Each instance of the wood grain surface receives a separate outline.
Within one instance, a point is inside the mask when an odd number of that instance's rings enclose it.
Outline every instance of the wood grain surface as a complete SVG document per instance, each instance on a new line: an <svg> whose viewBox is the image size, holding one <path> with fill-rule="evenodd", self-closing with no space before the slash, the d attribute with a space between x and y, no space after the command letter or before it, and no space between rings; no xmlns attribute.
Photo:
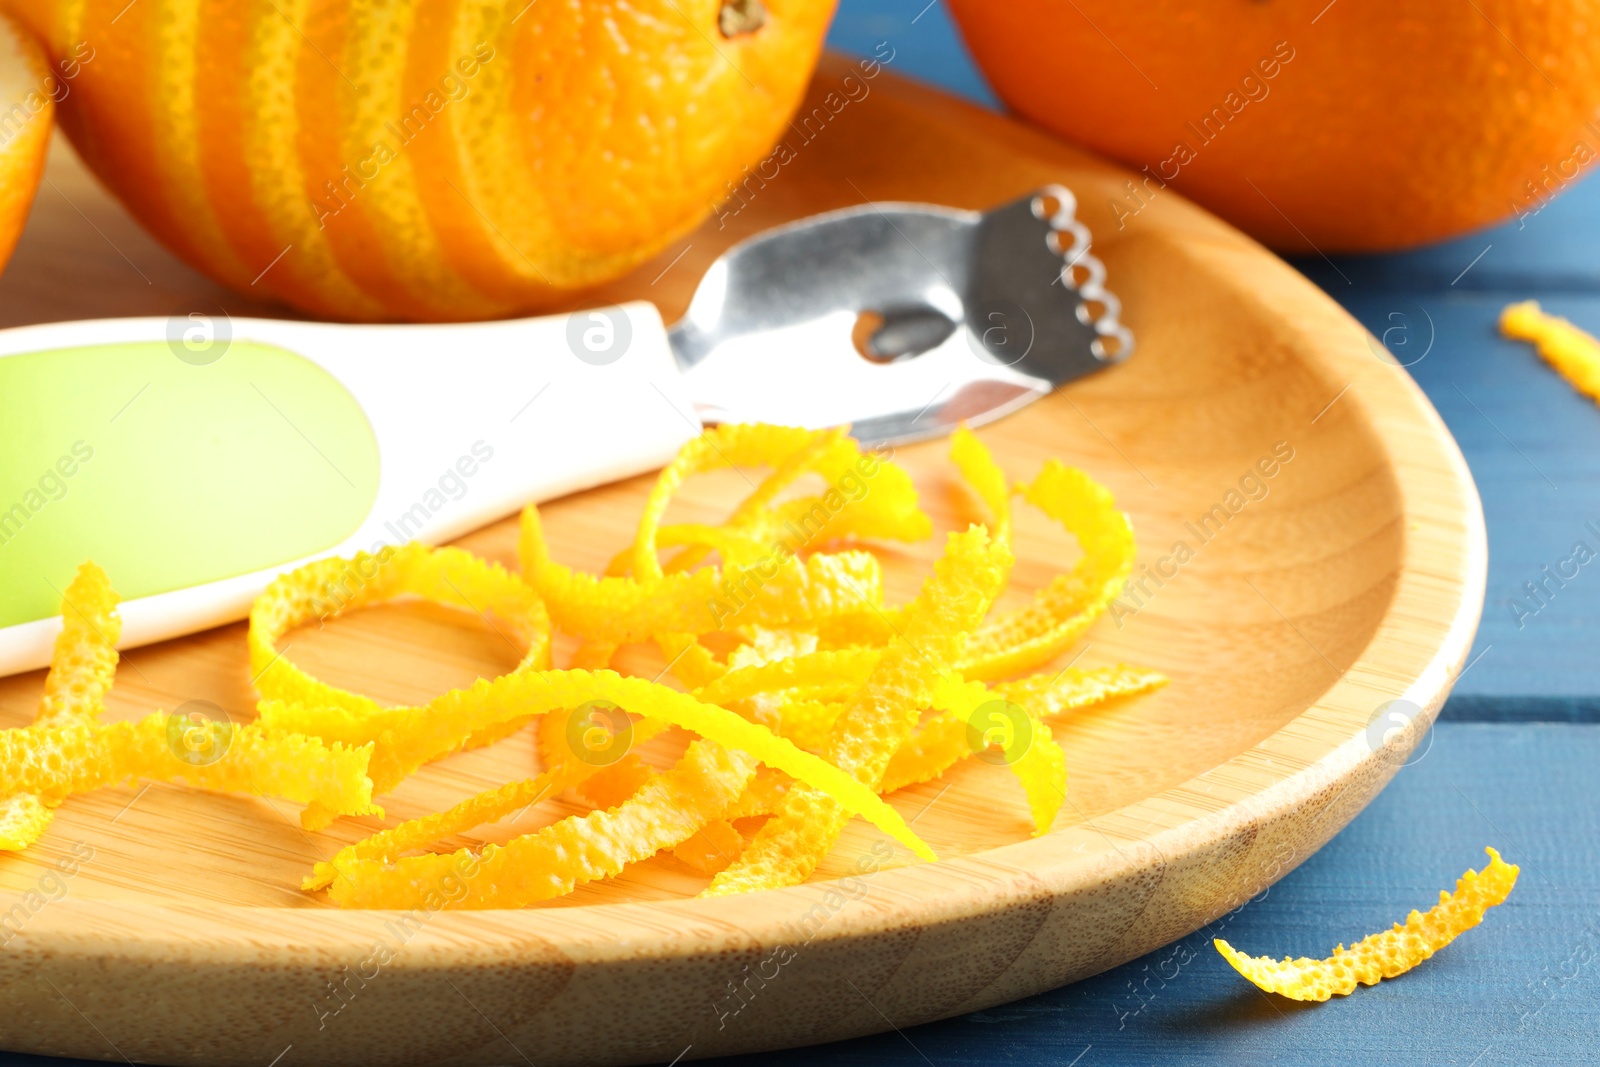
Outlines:
<svg viewBox="0 0 1600 1067"><path fill-rule="evenodd" d="M1030 839L1022 795L1005 769L978 762L890 798L942 857L920 865L858 820L810 885L744 897L696 900L705 878L664 857L542 909L421 916L339 911L295 888L310 864L374 827L348 818L323 834L303 834L290 806L157 785L69 799L41 843L0 863L0 901L44 899L0 953L0 1046L32 1052L177 1064L346 1063L636 1063L819 1042L955 1015L1091 975L1188 933L1279 879L1344 825L1394 773L1443 700L1470 644L1482 599L1486 551L1478 498L1456 447L1417 388L1332 301L1254 243L1164 192L1122 233L1105 205L1127 175L1008 121L882 73L744 205L588 302L645 296L673 320L708 263L731 241L780 221L872 198L987 207L1054 180L1073 187L1140 349L1129 363L1073 385L982 432L1013 478L1057 455L1104 480L1133 517L1145 565L1187 541L1194 557L1093 630L1062 664L1144 663L1172 676L1167 690L1081 715L1058 728L1071 773L1068 801L1053 832ZM58 144L29 229L0 289L0 324L187 311L212 301L235 314L272 313L202 281L145 238ZM329 680L407 703L511 665L518 654L493 628L437 608L382 607L288 639L291 658ZM109 704L115 717L207 699L241 720L254 715L242 624L128 653ZM546 525L561 559L595 570L629 540L648 478L569 497L546 508ZM403 786L387 808L405 818L530 771L532 743L524 736L434 765ZM975 517L936 443L899 450L939 527ZM1037 514L1019 522L1014 598L1071 564L1076 549ZM932 542L884 554L891 595L910 596L937 551ZM743 485L708 478L683 495L674 514L715 519ZM43 683L41 672L0 680L4 723L26 722ZM513 562L515 527L509 519L460 542L490 559ZM459 843L506 839L560 815L554 802ZM1368 725L1397 698L1416 706L1414 725L1388 737ZM833 57L822 66L809 108L856 67ZM1218 504L1234 512L1208 537L1189 529ZM393 946L393 961L361 973L377 944ZM52 877L55 863L86 855L70 878ZM1274 476L1245 480L1277 452ZM505 400L486 398L486 425Z"/></svg>

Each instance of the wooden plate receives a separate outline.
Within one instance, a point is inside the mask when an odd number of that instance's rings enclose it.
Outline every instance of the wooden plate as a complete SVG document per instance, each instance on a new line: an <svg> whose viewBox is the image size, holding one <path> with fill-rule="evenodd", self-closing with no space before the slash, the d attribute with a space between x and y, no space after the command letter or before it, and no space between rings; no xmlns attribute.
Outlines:
<svg viewBox="0 0 1600 1067"><path fill-rule="evenodd" d="M826 61L784 165L744 184L729 211L601 298L649 297L674 319L707 263L732 240L783 220L873 197L987 207L1054 180L1073 186L1140 348L1130 363L1075 384L984 432L1013 477L1029 477L1047 456L1062 456L1105 480L1134 518L1142 549L1138 589L1075 650L1081 665L1141 662L1171 674L1168 690L1079 716L1060 728L1072 775L1069 800L1053 832L1030 839L1021 795L1004 769L972 760L948 778L892 798L944 860L914 865L856 824L811 885L736 899L694 899L704 879L664 857L550 907L507 913L344 913L295 889L310 864L368 829L347 819L326 836L302 834L289 806L153 785L71 799L42 843L1 863L0 1046L33 1052L175 1064L642 1063L828 1041L976 1010L1088 976L1182 936L1242 903L1306 858L1373 798L1432 720L1467 652L1483 598L1486 552L1479 502L1460 454L1421 392L1335 303L1262 248L1166 191L1117 226L1129 176L1035 132L883 73L866 81L850 60ZM168 314L218 299L236 314L256 310L202 282L139 234L59 145L37 211L0 295L5 324L112 314ZM327 677L392 700L414 700L512 663L514 651L492 631L419 607L377 610L292 639L292 657ZM208 699L240 718L253 714L242 625L131 653L111 699L116 716ZM627 540L648 481L640 479L557 502L546 522L563 558L597 570ZM436 765L405 786L389 810L408 817L529 771L532 749L525 737ZM957 524L972 515L935 444L902 450L938 523ZM1031 589L1068 563L1075 549L1031 515L1019 528L1016 584ZM29 719L43 678L36 673L0 681L0 705L11 724ZM892 591L908 596L935 550L930 543L888 557ZM515 529L508 520L463 539L474 552L510 563ZM711 479L683 499L683 514L715 515L736 489ZM484 833L495 840L552 818L546 809ZM1395 699L1412 702L1412 725L1386 734ZM854 72L853 95L826 96Z"/></svg>

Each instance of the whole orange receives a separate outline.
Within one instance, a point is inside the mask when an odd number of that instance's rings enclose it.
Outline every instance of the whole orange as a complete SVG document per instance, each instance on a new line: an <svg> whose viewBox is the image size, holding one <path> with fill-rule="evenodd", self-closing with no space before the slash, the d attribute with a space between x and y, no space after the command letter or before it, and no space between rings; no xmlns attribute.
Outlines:
<svg viewBox="0 0 1600 1067"><path fill-rule="evenodd" d="M9 259L25 222L43 171L53 123L55 100L71 90L67 79L53 71L32 36L15 21L0 14L0 269Z"/></svg>
<svg viewBox="0 0 1600 1067"><path fill-rule="evenodd" d="M1022 116L1140 170L1140 178L1112 208L1124 226L1168 185L1213 210L1269 244L1287 250L1388 250L1436 240L1515 215L1526 218L1599 158L1600 20L1592 0L1155 0L950 0L965 39L1000 96Z"/></svg>
<svg viewBox="0 0 1600 1067"><path fill-rule="evenodd" d="M2 0L35 29L58 58L84 46L94 51L59 110L61 124L87 163L149 230L188 262L239 292L275 297L312 313L348 319L474 319L538 308L569 292L623 274L699 223L741 170L768 152L810 79L834 0L40 0Z"/></svg>

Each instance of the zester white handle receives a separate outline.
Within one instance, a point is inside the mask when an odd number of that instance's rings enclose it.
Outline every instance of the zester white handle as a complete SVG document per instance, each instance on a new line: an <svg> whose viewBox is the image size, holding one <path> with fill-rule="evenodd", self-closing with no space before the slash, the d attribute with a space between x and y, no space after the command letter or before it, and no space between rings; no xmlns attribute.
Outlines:
<svg viewBox="0 0 1600 1067"><path fill-rule="evenodd" d="M414 540L439 543L514 512L523 506L659 468L701 429L672 356L663 322L652 304L639 302L557 316L470 324L371 326L254 319L197 320L193 327L210 338L275 344L325 367L350 392L367 416L377 441L380 471L376 498L367 518L346 540L324 551L260 571L123 602L122 647L133 647L237 620L275 575L314 559ZM146 318L62 323L0 331L0 355L89 345L172 340L172 320ZM51 618L0 629L0 676L45 665L61 621Z"/></svg>

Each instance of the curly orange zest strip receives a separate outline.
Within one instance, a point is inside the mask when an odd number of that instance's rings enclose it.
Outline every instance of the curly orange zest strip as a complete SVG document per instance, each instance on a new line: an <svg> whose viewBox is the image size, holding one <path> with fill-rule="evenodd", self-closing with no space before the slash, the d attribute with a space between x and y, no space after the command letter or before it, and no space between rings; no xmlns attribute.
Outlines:
<svg viewBox="0 0 1600 1067"><path fill-rule="evenodd" d="M1544 313L1536 302L1528 301L1507 306L1501 314L1500 327L1505 336L1534 343L1538 354L1564 377L1575 389L1600 403L1600 341L1563 318Z"/></svg>
<svg viewBox="0 0 1600 1067"><path fill-rule="evenodd" d="M957 668L966 676L985 681L1019 673L1048 662L1075 642L1119 594L1131 570L1135 552L1131 522L1116 506L1111 494L1081 471L1049 460L1034 482L1024 487L1024 498L1061 524L1078 539L1084 553L1069 573L1057 576L1050 585L1036 592L1032 604L983 624Z"/></svg>
<svg viewBox="0 0 1600 1067"><path fill-rule="evenodd" d="M628 865L684 842L735 802L756 769L755 759L704 740L692 743L677 765L647 782L636 796L614 809L570 817L501 846L487 845L480 854L466 848L453 854L407 857L392 861L356 860L340 869L330 888L331 898L342 907L407 909L416 907L493 908L521 907L570 893L577 884L616 875Z"/></svg>
<svg viewBox="0 0 1600 1067"><path fill-rule="evenodd" d="M1011 559L1007 547L992 542L983 526L949 536L946 551L920 593L903 615L900 629L884 651L870 677L841 712L824 746L824 757L865 785L877 786L890 759L915 726L922 709L932 701L939 679L946 674L1002 587ZM798 787L790 791L775 817L763 826L739 860L718 875L706 892L711 895L796 884L809 875L836 839L848 816L832 798L810 788Z"/></svg>
<svg viewBox="0 0 1600 1067"><path fill-rule="evenodd" d="M376 553L317 561L277 577L252 607L248 640L252 674L263 699L261 721L276 733L302 733L355 745L376 743L372 775L376 794L386 794L420 765L395 764L376 721L382 709L376 701L314 679L277 650L278 642L295 626L405 596L415 596L480 614L491 613L527 651L511 673L548 667L551 642L549 617L539 596L519 577L458 548L436 548L414 543ZM482 681L470 690L451 690L417 710L424 714L443 714L464 700L482 699ZM523 725L519 720L481 731L462 741L462 747L479 747L500 739ZM302 826L318 830L330 824L336 813L315 802L301 813ZM295 706L298 728L289 732L273 725L274 716L265 709L282 705Z"/></svg>
<svg viewBox="0 0 1600 1067"><path fill-rule="evenodd" d="M988 448L963 424L951 436L950 457L966 481L984 503L991 515L990 528L994 539L1010 548L1011 542L1011 524L1010 493L1005 477Z"/></svg>
<svg viewBox="0 0 1600 1067"><path fill-rule="evenodd" d="M1168 684L1169 679L1158 671L1119 663L1116 667L1096 668L1069 668L1053 674L1044 673L1009 682L1000 683L992 687L998 696L1025 706L1041 717L1048 718L1115 699L1151 692Z"/></svg>
<svg viewBox="0 0 1600 1067"><path fill-rule="evenodd" d="M295 626L409 595L479 613L492 612L527 650L515 670L540 669L549 666L551 621L534 589L506 570L457 548L434 548L414 543L381 552L317 561L277 577L251 608L248 641L252 674L262 698L315 707L340 708L361 716L380 710L377 701L313 679L278 652L277 643Z"/></svg>
<svg viewBox="0 0 1600 1067"><path fill-rule="evenodd" d="M1360 984L1369 985L1405 973L1454 940L1461 933L1479 924L1488 909L1503 902L1514 887L1520 868L1505 863L1494 848L1486 848L1491 863L1481 871L1467 870L1457 883L1454 894L1441 890L1439 903L1425 913L1411 911L1404 925L1371 935L1347 949L1339 944L1331 957L1324 960L1254 957L1237 952L1226 940L1216 939L1213 944L1235 969L1261 989L1300 1001L1325 1001L1331 997L1348 995Z"/></svg>

